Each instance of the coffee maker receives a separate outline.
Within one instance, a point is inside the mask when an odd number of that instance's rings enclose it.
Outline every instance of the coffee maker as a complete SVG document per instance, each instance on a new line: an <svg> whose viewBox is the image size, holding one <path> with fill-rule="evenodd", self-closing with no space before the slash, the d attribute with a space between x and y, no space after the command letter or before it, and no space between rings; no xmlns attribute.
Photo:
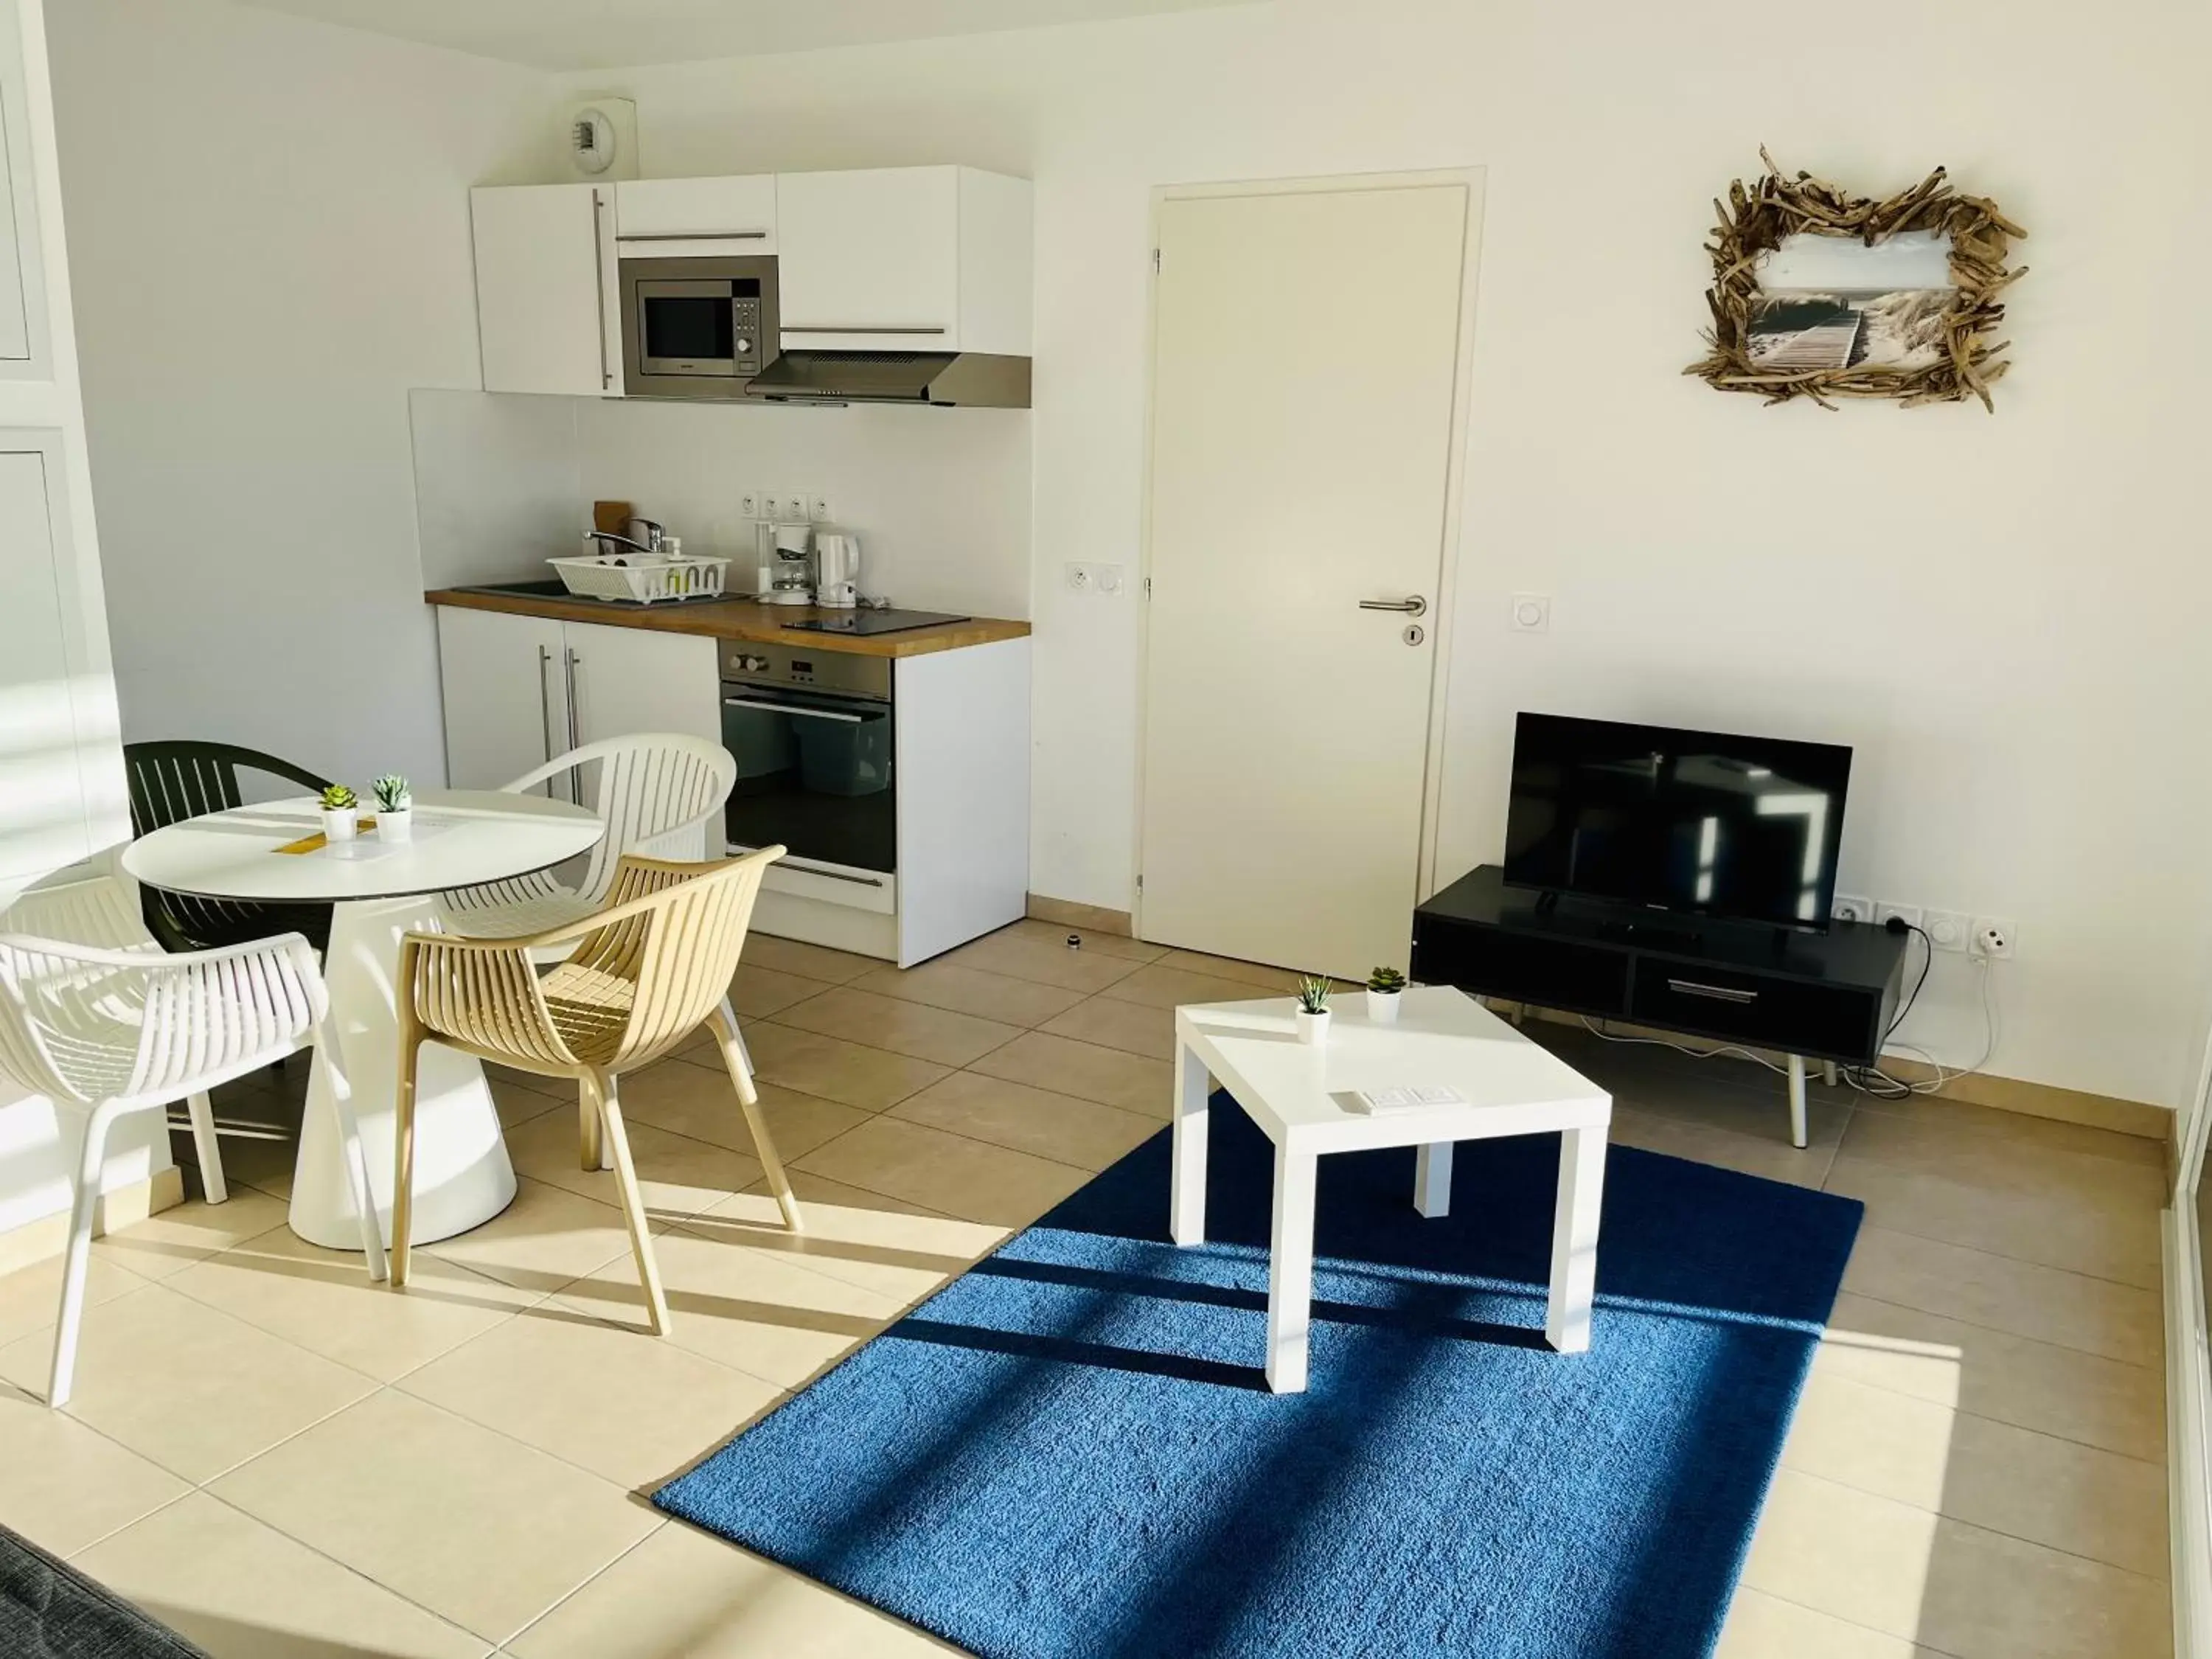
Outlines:
<svg viewBox="0 0 2212 1659"><path fill-rule="evenodd" d="M762 524L757 529L759 561L757 598L761 604L805 605L814 603L811 525L805 523Z"/></svg>
<svg viewBox="0 0 2212 1659"><path fill-rule="evenodd" d="M853 608L858 604L860 551L857 536L848 532L823 530L816 537L817 581L817 605L830 608Z"/></svg>

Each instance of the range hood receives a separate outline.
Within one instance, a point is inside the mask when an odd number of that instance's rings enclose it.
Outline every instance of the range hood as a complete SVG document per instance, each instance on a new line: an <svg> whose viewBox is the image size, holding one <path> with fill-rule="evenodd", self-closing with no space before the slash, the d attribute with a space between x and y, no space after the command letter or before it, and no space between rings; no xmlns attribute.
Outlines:
<svg viewBox="0 0 2212 1659"><path fill-rule="evenodd" d="M1025 356L971 353L926 353L799 350L781 352L745 385L744 395L751 399L799 402L913 404L952 406L1030 408L1032 360Z"/></svg>

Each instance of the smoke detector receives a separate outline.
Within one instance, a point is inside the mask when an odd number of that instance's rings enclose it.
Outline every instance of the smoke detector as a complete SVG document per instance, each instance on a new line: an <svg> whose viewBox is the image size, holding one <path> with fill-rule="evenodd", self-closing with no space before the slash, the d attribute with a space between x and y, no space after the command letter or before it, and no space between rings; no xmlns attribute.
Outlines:
<svg viewBox="0 0 2212 1659"><path fill-rule="evenodd" d="M567 111L564 125L564 150L573 174L580 179L635 179L639 175L636 140L636 105L629 99L599 98L579 104Z"/></svg>

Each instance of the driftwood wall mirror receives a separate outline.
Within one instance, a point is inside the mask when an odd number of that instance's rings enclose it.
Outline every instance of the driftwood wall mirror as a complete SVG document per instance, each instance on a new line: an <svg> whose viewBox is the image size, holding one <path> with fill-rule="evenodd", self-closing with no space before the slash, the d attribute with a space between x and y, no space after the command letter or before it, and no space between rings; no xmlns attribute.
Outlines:
<svg viewBox="0 0 2212 1659"><path fill-rule="evenodd" d="M1954 191L1940 166L1917 185L1884 200L1856 197L1805 173L1786 179L1762 149L1766 172L1753 184L1732 183L1726 205L1717 201L1707 356L1685 370L1722 391L1754 393L1775 403L1805 397L1832 410L1838 397L1893 398L1910 405L1976 398L1993 410L1989 388L2010 366L2001 356L2010 343L1993 338L2004 317L2003 291L2027 270L2006 265L2010 240L2027 234L1986 199Z"/></svg>

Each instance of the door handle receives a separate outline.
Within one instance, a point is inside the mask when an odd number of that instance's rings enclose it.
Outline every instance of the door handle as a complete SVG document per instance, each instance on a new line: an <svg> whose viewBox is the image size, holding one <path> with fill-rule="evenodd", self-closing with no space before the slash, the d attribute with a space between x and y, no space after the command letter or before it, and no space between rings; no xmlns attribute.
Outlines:
<svg viewBox="0 0 2212 1659"><path fill-rule="evenodd" d="M1417 595L1401 600L1364 600L1358 603L1361 610L1399 613L1416 617L1423 616L1427 609L1427 603L1423 596Z"/></svg>
<svg viewBox="0 0 2212 1659"><path fill-rule="evenodd" d="M1758 1000L1759 992L1753 989L1717 986L1671 977L1666 981L1669 988L1679 994L1702 998L1738 1005L1749 1005Z"/></svg>
<svg viewBox="0 0 2212 1659"><path fill-rule="evenodd" d="M554 757L552 720L550 705L550 671L551 658L550 648L541 644L538 649L540 686L541 723L545 762L550 763ZM549 778L544 787L549 799L554 796L554 781Z"/></svg>
<svg viewBox="0 0 2212 1659"><path fill-rule="evenodd" d="M611 387L611 375L606 337L605 265L603 253L603 222L604 204L600 194L595 187L592 191L594 238L593 259L598 308L595 316L603 392Z"/></svg>
<svg viewBox="0 0 2212 1659"><path fill-rule="evenodd" d="M784 333L828 333L884 336L943 337L948 331L943 326L886 326L811 325L802 325L784 323L781 329Z"/></svg>
<svg viewBox="0 0 2212 1659"><path fill-rule="evenodd" d="M568 730L569 747L572 751L580 747L579 701L580 655L571 647L565 650L567 665ZM572 804L582 805L580 769L572 769L568 775Z"/></svg>

